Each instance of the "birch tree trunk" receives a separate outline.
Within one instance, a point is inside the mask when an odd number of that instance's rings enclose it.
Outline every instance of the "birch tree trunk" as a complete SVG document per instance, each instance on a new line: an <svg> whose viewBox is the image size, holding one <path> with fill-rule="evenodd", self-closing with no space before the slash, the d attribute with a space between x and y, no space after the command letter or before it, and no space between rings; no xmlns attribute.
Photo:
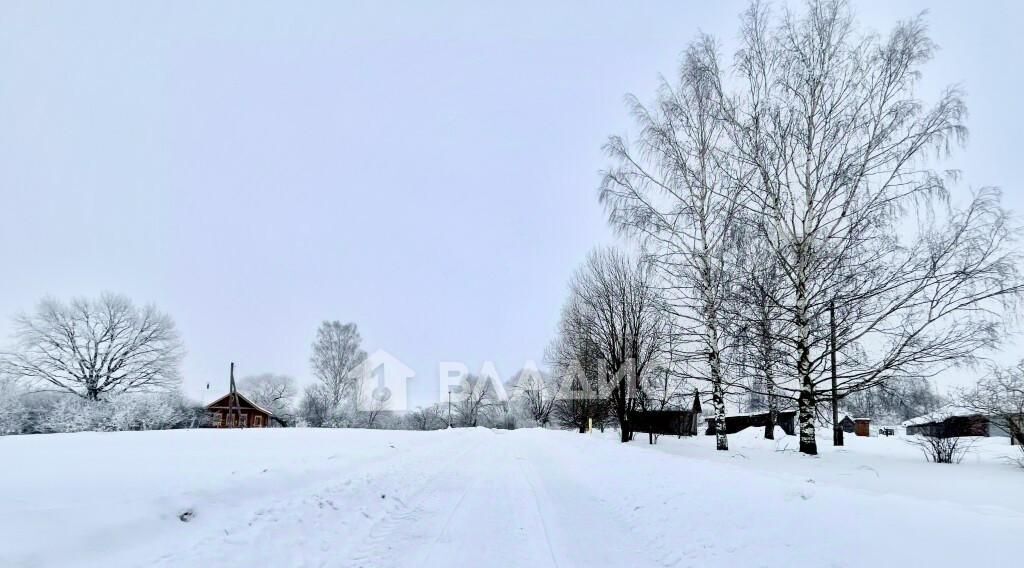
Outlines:
<svg viewBox="0 0 1024 568"><path fill-rule="evenodd" d="M802 247L798 247L798 253L802 257L797 259L796 290L796 306L795 323L798 335L796 345L798 356L797 372L800 383L800 391L798 399L799 437L800 452L816 456L817 451L814 420L816 399L814 379L811 374L811 356L809 339L810 333L810 322L808 316L808 305L806 275L806 250Z"/></svg>
<svg viewBox="0 0 1024 568"><path fill-rule="evenodd" d="M765 365L763 370L765 381L765 389L768 407L768 419L766 423L764 435L765 439L774 440L774 433L775 427L778 422L778 411L775 396L775 390L773 373L770 365ZM762 332L762 342L770 342L771 338ZM770 344L766 347L770 350Z"/></svg>

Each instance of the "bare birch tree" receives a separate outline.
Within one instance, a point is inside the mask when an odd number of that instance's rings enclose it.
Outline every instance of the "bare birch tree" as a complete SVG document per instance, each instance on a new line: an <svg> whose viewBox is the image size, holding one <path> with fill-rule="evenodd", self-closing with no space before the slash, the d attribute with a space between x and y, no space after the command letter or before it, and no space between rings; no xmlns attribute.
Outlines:
<svg viewBox="0 0 1024 568"><path fill-rule="evenodd" d="M897 374L922 374L996 344L1002 336L997 304L1014 302L1021 291L1012 230L994 189L978 192L965 210L944 213L949 178L929 168L929 157L947 155L952 147L964 141L966 108L959 89L945 89L929 107L915 97L921 69L935 50L922 17L899 23L886 37L859 33L847 3L837 0L811 0L801 14L786 12L776 22L762 4L754 3L742 20L742 46L736 61L743 88L726 106L740 171L753 170L742 202L752 217L787 279L786 291L776 299L794 325L788 342L797 377L801 452L816 454L814 416L828 368L828 307L834 303L837 317L837 371L840 395L873 386Z"/></svg>
<svg viewBox="0 0 1024 568"><path fill-rule="evenodd" d="M20 315L15 319L16 349L8 358L8 372L52 389L95 401L109 394L151 390L171 390L180 383L179 365L184 351L172 319L151 305L137 307L125 296L105 293L99 299L75 298L69 304L53 299L42 300L33 313Z"/></svg>
<svg viewBox="0 0 1024 568"><path fill-rule="evenodd" d="M323 387L323 393L330 411L337 411L343 401L350 401L354 406L357 394L358 378L353 372L368 356L361 348L361 337L355 323L342 324L338 321L324 321L318 329L316 339L312 346L311 366L314 374Z"/></svg>
<svg viewBox="0 0 1024 568"><path fill-rule="evenodd" d="M639 141L633 146L614 136L605 148L617 164L605 174L600 193L612 224L627 234L639 236L666 285L668 299L686 337L679 344L684 353L698 354L689 366L696 379L710 382L719 450L729 449L724 425L727 379L723 373L723 352L727 344L721 312L728 285L732 235L738 208L736 201L738 187L726 153L729 139L719 99L722 90L717 48L712 38L704 36L686 50L677 85L662 83L655 105L650 109L631 96L630 102L640 129Z"/></svg>
<svg viewBox="0 0 1024 568"><path fill-rule="evenodd" d="M755 2L742 18L742 46L735 60L740 89L733 94L723 87L714 41L704 36L686 50L678 85L663 84L653 110L631 101L642 132L635 147L613 137L607 148L618 163L605 177L600 194L614 226L639 236L653 264L659 268L675 313L698 346L682 350L697 355L696 374L711 383L721 450L727 447L723 426L725 394L732 381L724 376L723 361L745 373L753 360L763 376L764 387L798 399L802 452L817 453L814 421L821 395L828 393L834 410L843 396L879 385L894 376L926 376L996 345L1005 335L1003 314L1012 313L1022 291L1015 231L995 189L978 190L962 210L949 206L948 183L956 176L942 175L928 165L966 139L965 105L957 88L945 89L930 106L915 98L921 69L935 51L921 17L899 23L887 37L860 33L845 1L810 0L802 12L786 12L774 20L763 5ZM756 273L735 243L744 232L746 248L755 244L775 274ZM738 289L744 297L746 317L725 325L725 304ZM729 346L759 346L730 356ZM786 322L779 328L751 325L757 322ZM775 365L792 371L775 380Z"/></svg>

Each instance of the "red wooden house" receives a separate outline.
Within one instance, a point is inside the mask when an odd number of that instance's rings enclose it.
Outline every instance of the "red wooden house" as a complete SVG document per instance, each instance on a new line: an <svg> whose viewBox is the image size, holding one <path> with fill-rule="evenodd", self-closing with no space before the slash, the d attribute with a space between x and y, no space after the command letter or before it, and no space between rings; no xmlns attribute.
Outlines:
<svg viewBox="0 0 1024 568"><path fill-rule="evenodd" d="M236 392L227 394L208 405L206 409L210 416L212 426L219 428L227 427L254 428L268 427L271 425L272 413L249 400Z"/></svg>
<svg viewBox="0 0 1024 568"><path fill-rule="evenodd" d="M206 410L209 414L212 426L216 428L261 428L271 426L271 420L275 418L272 412L258 405L237 392L234 377L234 362L231 363L229 393L207 405Z"/></svg>

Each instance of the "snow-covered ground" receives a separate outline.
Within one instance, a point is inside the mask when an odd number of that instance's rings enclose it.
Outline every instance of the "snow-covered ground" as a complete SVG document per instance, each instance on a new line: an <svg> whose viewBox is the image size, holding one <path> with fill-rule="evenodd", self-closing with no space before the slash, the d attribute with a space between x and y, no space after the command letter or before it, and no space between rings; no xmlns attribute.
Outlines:
<svg viewBox="0 0 1024 568"><path fill-rule="evenodd" d="M1017 557L1024 528L1024 472L999 458L1015 455L1004 439L983 440L961 465L932 465L902 439L850 438L848 448L834 452L823 439L821 457L811 458L789 451L795 440L764 441L752 429L731 437L731 452L714 452L712 438L663 438L652 448L642 438L629 445L616 444L611 435L534 430L500 431L469 429L433 432L291 429L66 434L0 437L0 566L441 566L818 566L1007 565Z"/></svg>

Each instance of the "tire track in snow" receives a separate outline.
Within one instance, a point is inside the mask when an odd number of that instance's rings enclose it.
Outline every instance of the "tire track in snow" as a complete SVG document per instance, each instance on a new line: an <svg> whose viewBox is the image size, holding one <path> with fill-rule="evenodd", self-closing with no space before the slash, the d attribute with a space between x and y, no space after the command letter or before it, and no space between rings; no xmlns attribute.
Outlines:
<svg viewBox="0 0 1024 568"><path fill-rule="evenodd" d="M356 543L345 566L390 566L401 560L395 553L398 544L408 545L417 540L425 539L428 535L419 535L414 529L431 514L432 509L429 503L440 479L456 475L453 465L464 463L466 457L478 448L482 442L478 442L466 449L454 459L443 462L443 466L421 482L415 492L403 499L397 498L399 506L385 512L384 516L371 524L366 532L365 537Z"/></svg>
<svg viewBox="0 0 1024 568"><path fill-rule="evenodd" d="M553 548L550 534L544 514L541 510L536 487L534 485L521 462L526 458L516 456L516 463L522 477L529 487L533 501L534 507L542 527L546 545L553 564L556 568L560 567L557 559Z"/></svg>
<svg viewBox="0 0 1024 568"><path fill-rule="evenodd" d="M431 566L439 562L460 566L492 565L497 561L499 565L542 567L563 565L559 561L539 502L538 493L519 465L519 453L515 447L516 437L501 433L475 459L472 467L465 471L470 480L456 498L451 499L452 504L434 539L414 560L402 565L413 566Z"/></svg>
<svg viewBox="0 0 1024 568"><path fill-rule="evenodd" d="M413 476L445 463L437 457L449 455L452 447L467 443L469 436L431 438L435 443L418 446L371 458L361 463L339 463L339 469L328 476L325 472L317 472L318 483L304 483L285 492L275 491L267 501L255 495L247 497L242 512L245 520L215 526L202 517L190 529L201 529L205 534L184 549L171 550L157 557L150 565L177 566L197 565L211 560L227 562L241 551L258 556L287 556L286 566L314 566L337 565L335 560L367 537L371 524L365 523L378 509L382 501L389 506L387 492L393 501L402 487L408 486L410 480L422 479ZM425 482L416 485L421 489L429 485ZM289 544L285 547L279 546L282 540Z"/></svg>

